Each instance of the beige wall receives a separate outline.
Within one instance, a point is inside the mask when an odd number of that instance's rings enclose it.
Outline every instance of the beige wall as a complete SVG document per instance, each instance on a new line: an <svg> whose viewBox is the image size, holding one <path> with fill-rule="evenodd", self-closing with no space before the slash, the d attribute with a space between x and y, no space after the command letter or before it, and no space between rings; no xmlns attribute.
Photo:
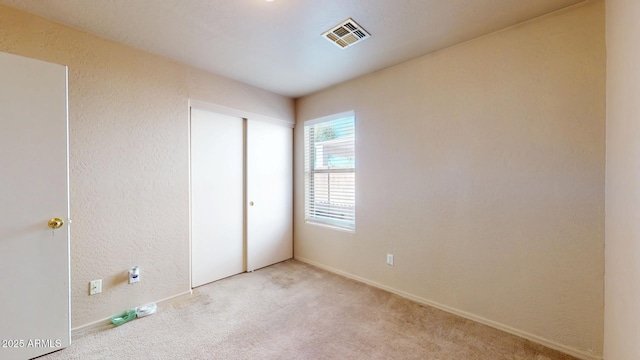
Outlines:
<svg viewBox="0 0 640 360"><path fill-rule="evenodd" d="M638 20L640 16L640 3L636 0L606 0L607 38L607 113L606 230L605 325L605 341L604 346L605 360L635 360L640 359L640 255L640 91L640 28Z"/></svg>
<svg viewBox="0 0 640 360"><path fill-rule="evenodd" d="M72 327L78 327L143 303L162 299L189 291L188 150L188 98L196 99L293 122L293 100L195 69L0 5L0 51L17 54L69 66L70 164L72 231ZM135 285L127 285L127 269L134 265L141 266L141 282ZM103 278L103 294L88 297L88 281Z"/></svg>
<svg viewBox="0 0 640 360"><path fill-rule="evenodd" d="M295 136L295 257L393 290L423 302L430 303L586 358L600 356L603 344L604 197L605 145L605 70L604 1L595 1L510 28L340 85L298 100ZM357 144L357 232L341 232L304 223L303 197L303 121L354 109L356 114ZM395 267L385 264L385 253L395 253Z"/></svg>

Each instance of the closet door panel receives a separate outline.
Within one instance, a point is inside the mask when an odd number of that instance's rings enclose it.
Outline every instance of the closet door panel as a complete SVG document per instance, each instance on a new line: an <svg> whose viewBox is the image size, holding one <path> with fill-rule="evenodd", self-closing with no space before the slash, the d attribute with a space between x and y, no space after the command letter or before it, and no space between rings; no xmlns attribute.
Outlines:
<svg viewBox="0 0 640 360"><path fill-rule="evenodd" d="M244 272L244 208L244 126L242 118L218 114L203 110L191 108L191 150L192 258L192 286L196 287L219 279Z"/></svg>
<svg viewBox="0 0 640 360"><path fill-rule="evenodd" d="M292 230L292 177L292 144L293 132L290 127L248 119L247 124L247 270L252 271L293 257Z"/></svg>

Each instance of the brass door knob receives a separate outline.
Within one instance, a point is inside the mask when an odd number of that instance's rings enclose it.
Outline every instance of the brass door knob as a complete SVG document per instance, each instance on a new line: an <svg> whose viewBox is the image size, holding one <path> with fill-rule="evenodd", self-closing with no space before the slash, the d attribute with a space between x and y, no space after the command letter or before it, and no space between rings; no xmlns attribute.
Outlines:
<svg viewBox="0 0 640 360"><path fill-rule="evenodd" d="M61 227L64 223L62 219L58 218L53 218L49 220L48 225L51 229L57 229Z"/></svg>

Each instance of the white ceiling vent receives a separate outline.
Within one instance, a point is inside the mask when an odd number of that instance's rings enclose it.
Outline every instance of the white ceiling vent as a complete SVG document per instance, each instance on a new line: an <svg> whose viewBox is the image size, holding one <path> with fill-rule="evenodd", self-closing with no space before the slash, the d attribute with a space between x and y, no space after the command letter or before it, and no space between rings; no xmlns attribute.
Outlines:
<svg viewBox="0 0 640 360"><path fill-rule="evenodd" d="M322 36L333 43L337 46L343 49L367 39L371 36L365 29L359 26L353 19L349 18L322 34Z"/></svg>

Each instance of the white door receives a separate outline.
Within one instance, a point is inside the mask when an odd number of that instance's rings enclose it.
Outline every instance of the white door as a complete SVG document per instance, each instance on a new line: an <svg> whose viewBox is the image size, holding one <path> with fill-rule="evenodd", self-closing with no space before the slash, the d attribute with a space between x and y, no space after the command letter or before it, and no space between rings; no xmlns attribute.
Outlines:
<svg viewBox="0 0 640 360"><path fill-rule="evenodd" d="M242 118L217 114L192 107L191 112L191 201L192 211L191 215L192 233L192 286L196 287L223 278L240 273L244 270L244 122Z"/></svg>
<svg viewBox="0 0 640 360"><path fill-rule="evenodd" d="M0 210L0 359L30 359L70 345L70 293L68 159L67 136L68 132L67 109L67 71L66 67L4 53L0 53ZM64 224L54 231L48 226L50 218L59 218Z"/></svg>
<svg viewBox="0 0 640 360"><path fill-rule="evenodd" d="M247 124L247 194L248 208L247 215L247 269L252 271L293 257L292 230L292 150L293 132L290 127L248 119Z"/></svg>

